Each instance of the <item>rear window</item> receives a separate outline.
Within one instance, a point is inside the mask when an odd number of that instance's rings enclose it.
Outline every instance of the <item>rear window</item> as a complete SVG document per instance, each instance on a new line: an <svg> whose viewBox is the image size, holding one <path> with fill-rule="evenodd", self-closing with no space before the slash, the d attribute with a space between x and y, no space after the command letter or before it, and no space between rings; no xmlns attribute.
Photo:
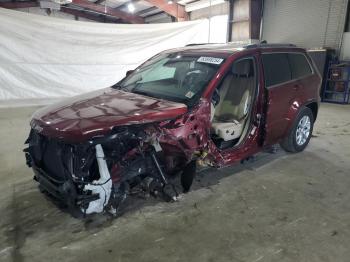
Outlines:
<svg viewBox="0 0 350 262"><path fill-rule="evenodd" d="M295 79L299 78L312 74L312 71L308 62L305 56L306 55L294 53L289 53L288 56L292 74L292 78Z"/></svg>
<svg viewBox="0 0 350 262"><path fill-rule="evenodd" d="M263 54L262 57L263 66L264 70L265 82L266 87L272 86L281 83L291 80L291 72L287 54L285 53L276 53L274 54Z"/></svg>

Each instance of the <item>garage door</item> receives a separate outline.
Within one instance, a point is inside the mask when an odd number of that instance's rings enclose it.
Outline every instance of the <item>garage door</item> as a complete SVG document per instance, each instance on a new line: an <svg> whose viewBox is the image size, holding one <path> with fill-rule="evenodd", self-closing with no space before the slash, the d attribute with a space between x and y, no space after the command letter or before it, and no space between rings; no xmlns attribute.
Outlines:
<svg viewBox="0 0 350 262"><path fill-rule="evenodd" d="M262 38L270 42L294 43L307 48L322 47L329 47L337 49L339 46L344 28L347 4L348 0L265 0L264 3L263 29Z"/></svg>

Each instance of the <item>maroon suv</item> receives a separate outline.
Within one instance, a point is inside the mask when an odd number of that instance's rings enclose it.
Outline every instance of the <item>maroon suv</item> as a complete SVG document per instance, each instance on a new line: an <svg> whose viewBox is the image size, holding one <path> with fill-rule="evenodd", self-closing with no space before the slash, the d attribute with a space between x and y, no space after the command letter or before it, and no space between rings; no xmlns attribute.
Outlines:
<svg viewBox="0 0 350 262"><path fill-rule="evenodd" d="M220 167L245 159L266 147L278 143L288 152L301 152L309 142L319 107L319 90L321 79L312 61L304 50L293 45L262 44L237 47L232 45L196 45L162 52L144 63L135 70L128 72L125 78L113 86L66 100L39 110L32 116L30 135L26 142L29 146L25 151L28 166L32 167L41 190L65 205L73 216L107 211L115 214L128 195L134 192L163 196L167 199L176 199L178 191L173 182L179 174L184 192L189 191L198 164Z"/></svg>

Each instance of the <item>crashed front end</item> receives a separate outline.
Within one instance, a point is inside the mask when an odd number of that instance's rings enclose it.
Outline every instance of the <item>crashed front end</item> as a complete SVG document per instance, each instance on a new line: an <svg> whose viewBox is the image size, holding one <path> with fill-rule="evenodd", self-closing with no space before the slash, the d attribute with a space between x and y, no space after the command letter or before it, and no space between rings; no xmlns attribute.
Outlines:
<svg viewBox="0 0 350 262"><path fill-rule="evenodd" d="M110 134L79 143L67 143L59 139L45 136L33 128L26 142L29 146L24 150L26 157L27 165L33 168L35 174L34 178L39 184L40 190L50 196L60 205L66 207L73 216L78 217L82 215L106 211L117 215L118 209L130 192L131 188L137 185L145 192L156 194L160 193L165 194L168 199L175 199L177 195L176 188L169 184L164 173L164 158L157 136L157 131L149 127L140 126L115 127Z"/></svg>

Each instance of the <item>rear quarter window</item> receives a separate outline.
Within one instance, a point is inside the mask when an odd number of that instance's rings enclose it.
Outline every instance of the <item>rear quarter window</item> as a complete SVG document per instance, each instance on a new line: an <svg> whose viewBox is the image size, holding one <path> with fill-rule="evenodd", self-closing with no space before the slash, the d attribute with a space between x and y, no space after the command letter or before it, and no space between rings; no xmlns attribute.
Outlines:
<svg viewBox="0 0 350 262"><path fill-rule="evenodd" d="M287 54L285 53L272 53L270 54L262 54L262 60L264 72L265 79L265 83L266 87L268 87L292 80L291 79L291 72Z"/></svg>
<svg viewBox="0 0 350 262"><path fill-rule="evenodd" d="M294 79L301 78L306 76L312 74L312 70L309 63L306 58L305 55L298 53L289 53L288 56L289 61L291 69L292 77Z"/></svg>

